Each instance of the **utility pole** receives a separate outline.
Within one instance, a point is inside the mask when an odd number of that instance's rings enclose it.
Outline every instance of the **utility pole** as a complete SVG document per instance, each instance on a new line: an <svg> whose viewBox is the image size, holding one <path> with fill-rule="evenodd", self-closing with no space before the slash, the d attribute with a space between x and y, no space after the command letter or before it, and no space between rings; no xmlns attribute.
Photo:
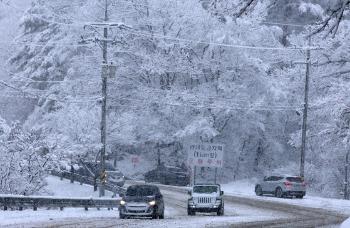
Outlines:
<svg viewBox="0 0 350 228"><path fill-rule="evenodd" d="M106 121L107 113L107 81L108 77L113 78L116 72L116 66L112 64L113 63L108 64L108 57L107 53L108 43L116 44L119 42L116 40L108 40L108 27L116 27L120 29L128 29L132 28L127 26L123 23L108 23L109 20L108 15L108 0L105 0L104 19L104 23L93 23L86 26L92 27L96 27L98 28L103 27L103 39L96 38L92 39L84 39L82 36L82 40L80 43L94 42L98 43L102 46L103 56L102 70L101 74L102 80L102 94L101 117L100 129L101 131L101 142L102 146L98 154L100 158L100 173L99 171L100 180L99 193L100 197L105 196L105 182L103 177L105 173L106 149L106 141L107 125Z"/></svg>
<svg viewBox="0 0 350 228"><path fill-rule="evenodd" d="M107 81L108 77L113 78L116 72L116 66L112 64L113 63L108 64L108 57L107 53L108 43L112 43L114 45L119 42L116 40L108 40L108 27L116 27L120 29L130 29L131 27L127 26L123 23L118 22L116 23L108 23L109 20L108 15L108 0L105 0L104 17L104 23L97 22L84 26L84 29L86 26L99 28L103 27L103 39L96 38L92 39L85 39L82 37L81 43L93 42L98 43L102 46L103 55L102 70L101 74L102 80L102 94L101 117L100 129L101 131L101 142L102 146L96 158L100 155L100 170L99 174L100 178L100 182L99 193L100 197L105 196L105 184L103 180L105 175L106 147L106 141L107 125L106 121L107 115Z"/></svg>
<svg viewBox="0 0 350 228"><path fill-rule="evenodd" d="M310 61L311 55L310 51L311 45L311 38L312 37L308 36L308 46L309 46L306 52L306 74L305 78L304 103L303 119L302 128L302 141L301 148L300 167L300 176L304 178L305 172L305 159L306 141L307 123L308 105L309 85L309 78L311 62Z"/></svg>
<svg viewBox="0 0 350 228"><path fill-rule="evenodd" d="M105 195L105 182L102 180L103 174L105 171L105 166L106 144L106 117L107 95L107 71L102 70L102 93L101 126L101 142L102 146L100 156L100 187L99 196L101 197ZM108 31L107 27L104 28L104 32L103 47L102 45L103 51L103 64L107 64L107 45ZM107 22L108 20L108 4L107 0L105 0L105 4L104 21Z"/></svg>
<svg viewBox="0 0 350 228"><path fill-rule="evenodd" d="M346 156L345 171L344 187L344 198L345 200L349 200L349 196L348 183L348 176L349 160L349 156L350 152L348 149Z"/></svg>
<svg viewBox="0 0 350 228"><path fill-rule="evenodd" d="M157 166L160 167L161 163L160 152L160 148L159 141L156 145L157 149Z"/></svg>

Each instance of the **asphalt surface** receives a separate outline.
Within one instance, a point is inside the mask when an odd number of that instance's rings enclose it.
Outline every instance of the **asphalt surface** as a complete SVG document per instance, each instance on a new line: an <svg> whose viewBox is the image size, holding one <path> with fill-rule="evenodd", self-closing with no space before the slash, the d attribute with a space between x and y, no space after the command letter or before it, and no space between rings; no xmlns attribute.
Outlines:
<svg viewBox="0 0 350 228"><path fill-rule="evenodd" d="M347 218L346 216L322 209L302 207L279 202L268 201L268 198L254 199L245 197L229 196L225 196L225 216L218 216L214 213L210 214L199 213L195 216L187 216L187 190L183 188L159 185L165 201L165 220L139 219L119 219L117 210L115 210L115 217L109 217L105 218L93 217L93 212L91 218L85 219L76 218L57 220L50 222L26 224L19 224L7 227L49 227L53 228L66 227L100 227L143 228L148 227L153 228L167 227L165 228L190 227L264 227L325 227L335 224L339 224ZM128 185L139 182L129 182Z"/></svg>

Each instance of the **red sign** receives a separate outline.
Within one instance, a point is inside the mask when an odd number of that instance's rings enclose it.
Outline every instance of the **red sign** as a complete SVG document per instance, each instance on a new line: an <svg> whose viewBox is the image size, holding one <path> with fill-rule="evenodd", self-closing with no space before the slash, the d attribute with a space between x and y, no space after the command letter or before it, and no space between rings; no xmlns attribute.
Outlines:
<svg viewBox="0 0 350 228"><path fill-rule="evenodd" d="M131 156L131 162L133 165L135 169L136 165L140 162L139 156L135 155Z"/></svg>

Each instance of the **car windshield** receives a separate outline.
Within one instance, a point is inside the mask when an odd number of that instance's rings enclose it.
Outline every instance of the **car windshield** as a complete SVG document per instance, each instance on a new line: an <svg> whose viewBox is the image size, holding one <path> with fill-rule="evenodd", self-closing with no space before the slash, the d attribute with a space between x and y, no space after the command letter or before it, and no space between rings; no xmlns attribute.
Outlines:
<svg viewBox="0 0 350 228"><path fill-rule="evenodd" d="M156 191L155 187L151 186L132 186L128 188L126 194L128 196L151 196L155 194L156 192Z"/></svg>
<svg viewBox="0 0 350 228"><path fill-rule="evenodd" d="M193 192L198 193L212 193L217 192L218 187L216 186L194 186L193 191Z"/></svg>
<svg viewBox="0 0 350 228"><path fill-rule="evenodd" d="M287 177L286 179L291 182L300 183L304 182L303 181L302 177Z"/></svg>
<svg viewBox="0 0 350 228"><path fill-rule="evenodd" d="M120 177L124 175L119 171L105 171L112 176L115 176Z"/></svg>

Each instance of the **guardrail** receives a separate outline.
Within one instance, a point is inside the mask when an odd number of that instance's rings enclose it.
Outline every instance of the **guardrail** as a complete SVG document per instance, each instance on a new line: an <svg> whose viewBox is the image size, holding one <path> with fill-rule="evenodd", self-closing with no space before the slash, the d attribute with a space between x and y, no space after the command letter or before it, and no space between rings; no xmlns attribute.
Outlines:
<svg viewBox="0 0 350 228"><path fill-rule="evenodd" d="M27 196L5 195L0 195L0 205L4 210L8 210L8 208L15 208L21 210L32 207L35 212L39 208L45 207L46 208L59 208L61 211L65 207L84 208L86 211L89 208L106 208L110 209L118 207L120 200L113 198L61 198L46 196Z"/></svg>
<svg viewBox="0 0 350 228"><path fill-rule="evenodd" d="M59 177L62 179L62 178L71 180L72 182L76 181L80 183L81 184L85 184L95 186L93 185L97 184L93 177L87 176L83 176L78 174L65 171L60 171L52 170L50 171L51 175ZM106 184L105 182L105 189L114 193L114 195L120 194L121 193L125 193L126 190L124 188L111 184L107 182Z"/></svg>

